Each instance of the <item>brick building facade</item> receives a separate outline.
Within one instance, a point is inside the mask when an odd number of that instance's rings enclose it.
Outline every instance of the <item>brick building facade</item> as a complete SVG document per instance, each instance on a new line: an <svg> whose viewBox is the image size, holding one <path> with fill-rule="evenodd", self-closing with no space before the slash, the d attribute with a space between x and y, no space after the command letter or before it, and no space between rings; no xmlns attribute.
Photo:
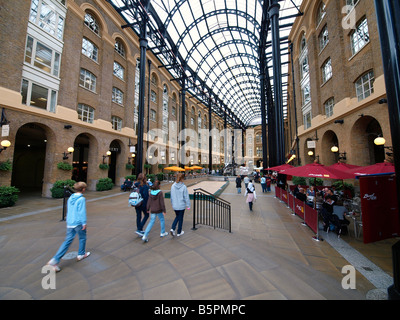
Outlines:
<svg viewBox="0 0 400 320"><path fill-rule="evenodd" d="M50 0L12 1L0 0L0 68L3 75L0 79L0 107L4 113L2 128L9 126L9 131L3 130L2 138L10 141L12 145L0 154L0 161L10 160L13 165L12 171L0 172L0 184L16 186L20 188L41 188L43 196L49 197L51 188L55 181L73 178L86 181L90 190L94 190L98 179L109 176L118 186L132 170L126 168L126 163L134 161L130 147L137 144L138 66L140 57L138 36L129 28L121 29L125 23L121 17L105 0ZM154 143L156 136L147 132L153 129L179 130L180 126L180 88L165 68L158 68L163 64L148 50L147 57L151 64L146 66L146 88L144 142L145 149ZM188 93L186 97L186 127L195 130L209 128L208 109ZM208 146L190 145L200 156L191 160L193 164L208 164ZM170 152L166 143L171 137L159 137L166 148L161 163L165 166L176 162L177 154ZM213 164L220 166L225 158L223 145L213 144ZM212 126L220 131L224 129L224 119L212 114ZM57 164L63 161L73 164L74 171L65 171L57 168ZM107 171L98 167L104 161L111 166ZM154 173L160 171L156 163L150 171ZM68 154L68 147L74 147L74 153ZM111 151L111 155L105 158L107 151ZM206 162L201 154L207 154ZM170 136L174 135L174 131L169 131Z"/></svg>
<svg viewBox="0 0 400 320"><path fill-rule="evenodd" d="M291 139L290 144L292 149L296 149L296 131L298 136L299 156L302 165L313 162L318 157L321 164L330 165L345 157L347 163L357 165L368 165L390 159L384 148L374 145L374 139L382 135L386 140L386 146L391 146L390 126L387 105L380 100L386 98L381 52L374 4L374 0L304 0L300 8L304 15L296 19L289 36L292 47L294 73L291 72L293 66L289 66L289 110ZM331 146L337 146L339 151L335 153L331 151ZM297 129L295 124L297 119Z"/></svg>

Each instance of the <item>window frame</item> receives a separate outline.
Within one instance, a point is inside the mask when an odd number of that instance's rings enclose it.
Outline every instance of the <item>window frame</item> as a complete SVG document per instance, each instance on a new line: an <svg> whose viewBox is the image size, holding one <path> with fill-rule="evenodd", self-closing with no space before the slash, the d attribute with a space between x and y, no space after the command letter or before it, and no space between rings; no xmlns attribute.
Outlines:
<svg viewBox="0 0 400 320"><path fill-rule="evenodd" d="M81 52L82 54L90 59L95 62L98 63L99 59L99 49L94 42L93 42L89 39L85 37L83 37L82 42L82 50ZM88 44L92 46L92 48L87 48Z"/></svg>
<svg viewBox="0 0 400 320"><path fill-rule="evenodd" d="M44 86L33 81L28 79L23 78L21 84L22 104L33 107L39 108L54 113L57 105L58 91L48 87ZM38 106L34 104L35 100L32 95L34 90L34 86L47 90L47 97L43 96L36 99L42 101L47 101L45 108ZM26 85L26 91L25 88L25 83Z"/></svg>
<svg viewBox="0 0 400 320"><path fill-rule="evenodd" d="M374 93L374 85L375 79L373 70L369 70L360 76L355 82L356 95L359 101L363 100L367 98ZM365 85L368 84L368 90L365 90ZM364 79L367 75L368 79ZM358 89L361 89L361 94L359 94L360 90Z"/></svg>
<svg viewBox="0 0 400 320"><path fill-rule="evenodd" d="M363 17L356 25L356 29L352 31L350 35L350 43L352 56L356 55L359 52L368 44L370 43L369 29L368 25L368 21L366 17ZM359 31L363 32L362 33L362 40L360 34L359 36ZM367 42L365 39L366 35L368 38ZM358 35L357 39L355 39L355 35ZM362 30L360 30L361 25L362 26L363 26Z"/></svg>
<svg viewBox="0 0 400 320"><path fill-rule="evenodd" d="M84 122L89 123L93 123L94 121L94 115L95 109L92 107L88 105L82 103L78 103L77 111L78 117L78 119ZM85 115L82 113L86 113Z"/></svg>
<svg viewBox="0 0 400 320"><path fill-rule="evenodd" d="M86 69L82 68L81 67L79 81L79 86L88 90L94 93L98 93L96 92L97 82L97 78L93 73ZM89 82L88 86L85 85ZM83 80L82 77L82 76L84 76ZM84 74L81 73L84 72Z"/></svg>

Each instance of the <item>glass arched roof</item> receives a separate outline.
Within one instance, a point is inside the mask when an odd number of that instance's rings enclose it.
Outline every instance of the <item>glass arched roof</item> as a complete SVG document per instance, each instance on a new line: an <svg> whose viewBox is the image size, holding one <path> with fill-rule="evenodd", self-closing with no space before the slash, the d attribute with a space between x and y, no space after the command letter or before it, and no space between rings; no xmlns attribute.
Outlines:
<svg viewBox="0 0 400 320"><path fill-rule="evenodd" d="M242 126L261 123L260 68L260 60L261 28L263 20L263 4L269 5L267 0L143 0L108 0L127 22L124 27L131 27L140 35L140 21L148 20L148 46L175 78L180 80L183 76L187 77L187 90L208 106L211 97L214 112L221 115L227 110L231 124ZM292 23L300 11L301 0L280 0L280 28L284 118L286 114L287 88L288 37ZM266 41L266 56L269 78L273 79L272 64L271 33L269 26ZM273 91L272 79L271 86Z"/></svg>

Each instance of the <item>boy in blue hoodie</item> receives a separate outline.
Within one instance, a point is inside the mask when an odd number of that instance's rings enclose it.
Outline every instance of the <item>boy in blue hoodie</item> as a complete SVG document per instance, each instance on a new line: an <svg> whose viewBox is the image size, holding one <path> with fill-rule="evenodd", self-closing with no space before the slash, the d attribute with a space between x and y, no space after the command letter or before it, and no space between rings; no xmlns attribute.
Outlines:
<svg viewBox="0 0 400 320"><path fill-rule="evenodd" d="M56 254L47 264L53 266L57 272L61 270L58 265L60 260L66 253L77 233L79 237L79 249L77 259L79 261L89 256L91 252L85 252L86 240L86 200L83 196L87 186L85 182L78 182L73 186L76 192L69 197L67 204L67 217L66 221L67 225L66 237Z"/></svg>

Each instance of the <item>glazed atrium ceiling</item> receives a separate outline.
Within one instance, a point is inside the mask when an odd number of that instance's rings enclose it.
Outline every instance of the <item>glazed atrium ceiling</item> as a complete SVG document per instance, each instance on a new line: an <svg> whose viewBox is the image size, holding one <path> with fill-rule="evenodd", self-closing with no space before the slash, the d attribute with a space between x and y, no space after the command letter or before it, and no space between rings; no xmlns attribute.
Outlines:
<svg viewBox="0 0 400 320"><path fill-rule="evenodd" d="M127 23L122 28L131 28L140 36L142 21L146 20L148 47L170 73L175 81L186 79L186 91L208 106L211 102L212 111L221 116L228 111L230 123L238 128L262 123L262 90L261 74L264 67L267 81L265 85L273 97L274 88L273 43L270 19L267 11L274 0L108 0ZM287 80L289 55L288 44L288 36L292 25L296 17L301 15L300 8L302 0L279 0L279 50L281 69L281 104L284 119L287 115Z"/></svg>

